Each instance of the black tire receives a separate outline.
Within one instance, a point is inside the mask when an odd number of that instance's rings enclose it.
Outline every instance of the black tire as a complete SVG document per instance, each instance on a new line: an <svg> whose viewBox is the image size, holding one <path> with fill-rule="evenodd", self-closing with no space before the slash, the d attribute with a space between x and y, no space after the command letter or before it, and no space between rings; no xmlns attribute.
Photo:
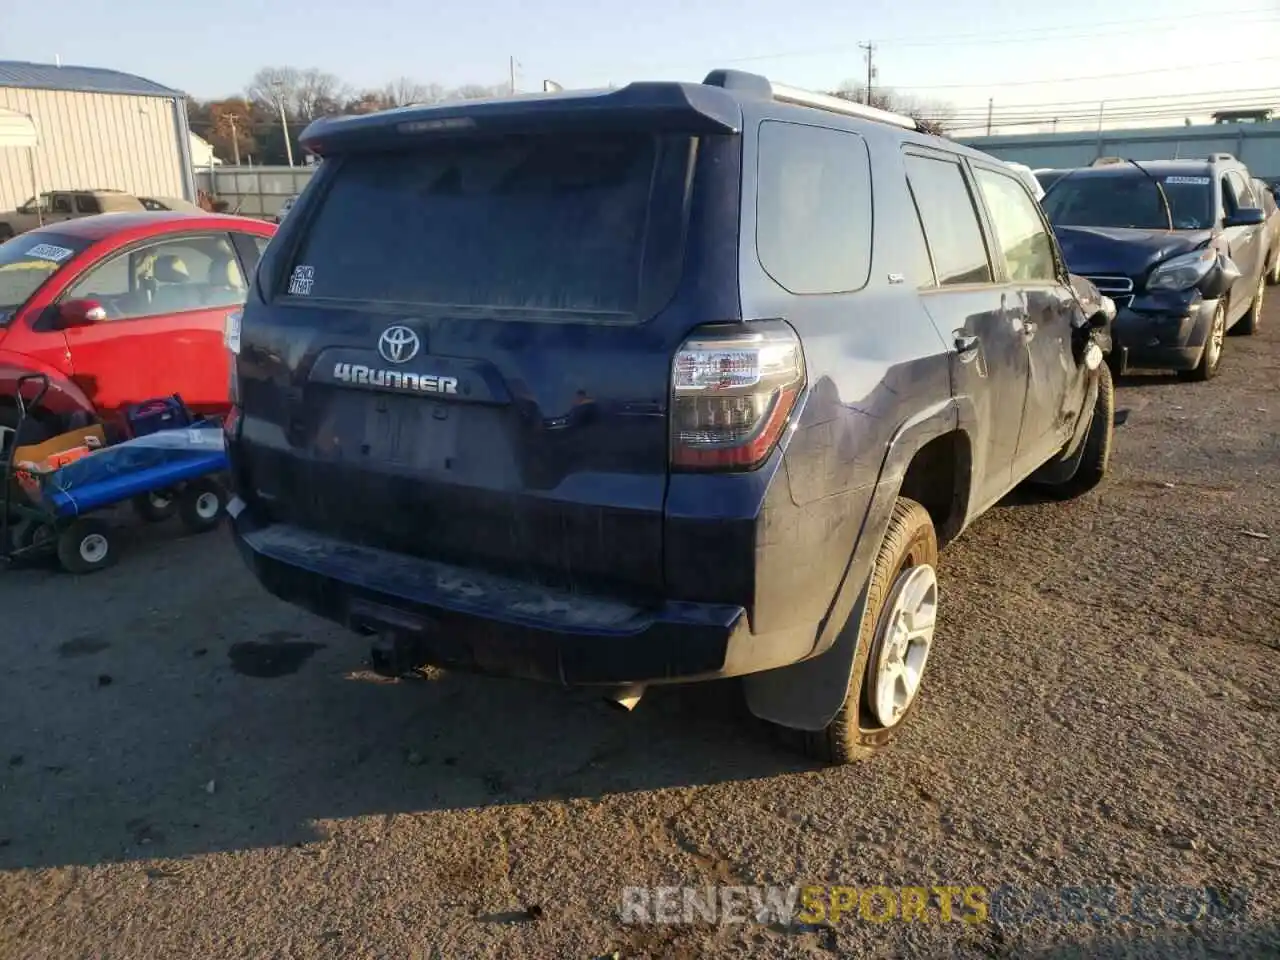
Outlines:
<svg viewBox="0 0 1280 960"><path fill-rule="evenodd" d="M36 520L27 519L21 522L14 534L14 545L16 549L23 550L45 546L51 546L57 539L57 530L52 524Z"/></svg>
<svg viewBox="0 0 1280 960"><path fill-rule="evenodd" d="M1098 391L1080 462L1075 473L1065 482L1045 486L1046 492L1059 499L1068 499L1080 496L1099 486L1107 474L1114 434L1115 406L1114 382L1109 368L1104 364L1098 368Z"/></svg>
<svg viewBox="0 0 1280 960"><path fill-rule="evenodd" d="M895 506L873 568L868 589L867 606L859 631L846 700L826 729L804 735L804 750L810 757L831 764L846 764L866 759L887 746L914 712L919 702L918 692L902 712L890 725L881 724L874 713L872 688L876 670L871 664L878 662L884 638L881 622L887 603L905 582L910 570L917 567L936 568L938 553L937 537L929 513L920 503L900 497Z"/></svg>
<svg viewBox="0 0 1280 960"><path fill-rule="evenodd" d="M1210 329L1207 333L1201 359L1193 370L1179 371L1179 377L1184 380L1194 382L1204 382L1216 377L1220 366L1226 331L1227 303L1220 299L1212 320ZM1217 338L1216 349L1213 341Z"/></svg>
<svg viewBox="0 0 1280 960"><path fill-rule="evenodd" d="M56 549L60 565L69 573L82 574L97 572L112 566L116 561L118 552L112 540L112 531L108 524L95 518L83 517L75 520L58 535Z"/></svg>
<svg viewBox="0 0 1280 960"><path fill-rule="evenodd" d="M1266 275L1259 277L1257 289L1249 310L1232 329L1231 333L1245 336L1250 336L1256 333L1260 326L1266 288Z"/></svg>
<svg viewBox="0 0 1280 960"><path fill-rule="evenodd" d="M178 515L184 527L191 533L203 533L215 529L220 523L224 515L227 498L225 490L219 482L209 479L200 479L187 484L180 493L178 499Z"/></svg>
<svg viewBox="0 0 1280 960"><path fill-rule="evenodd" d="M179 507L179 499L171 493L164 491L156 491L145 494L141 494L134 497L131 502L135 513L143 520L149 523L157 523L165 521L177 514Z"/></svg>

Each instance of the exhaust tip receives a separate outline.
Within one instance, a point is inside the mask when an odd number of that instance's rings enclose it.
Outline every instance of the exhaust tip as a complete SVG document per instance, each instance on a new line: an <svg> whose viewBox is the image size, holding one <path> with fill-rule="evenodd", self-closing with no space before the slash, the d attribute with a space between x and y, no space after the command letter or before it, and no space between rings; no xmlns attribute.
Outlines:
<svg viewBox="0 0 1280 960"><path fill-rule="evenodd" d="M628 686L611 690L604 695L605 702L611 706L629 712L633 711L643 697L646 689L642 686Z"/></svg>

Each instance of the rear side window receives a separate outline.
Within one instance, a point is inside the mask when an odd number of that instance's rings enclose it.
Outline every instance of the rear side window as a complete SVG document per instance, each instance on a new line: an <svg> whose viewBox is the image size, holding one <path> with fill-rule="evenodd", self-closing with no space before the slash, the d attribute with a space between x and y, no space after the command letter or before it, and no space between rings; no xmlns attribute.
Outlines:
<svg viewBox="0 0 1280 960"><path fill-rule="evenodd" d="M796 295L857 291L868 282L871 261L872 221L870 165L866 145L861 137L849 132L768 120L760 125L758 150L756 244L760 264L779 285Z"/></svg>
<svg viewBox="0 0 1280 960"><path fill-rule="evenodd" d="M976 169L976 178L992 219L1009 278L1016 282L1055 282L1058 278L1057 264L1051 239L1043 223L1037 206L1021 183L1008 176L985 169Z"/></svg>
<svg viewBox="0 0 1280 960"><path fill-rule="evenodd" d="M91 195L83 194L77 194L74 199L77 213L96 214L100 212L99 204L96 198Z"/></svg>
<svg viewBox="0 0 1280 960"><path fill-rule="evenodd" d="M992 273L976 209L960 164L954 161L907 155L905 159L908 180L932 260L938 285L942 286L992 282Z"/></svg>
<svg viewBox="0 0 1280 960"><path fill-rule="evenodd" d="M288 281L290 294L312 298L503 311L571 311L613 319L642 319L659 309L674 292L681 261L687 176L692 157L691 140L642 134L539 135L498 140L442 142L410 151L344 156L317 199Z"/></svg>

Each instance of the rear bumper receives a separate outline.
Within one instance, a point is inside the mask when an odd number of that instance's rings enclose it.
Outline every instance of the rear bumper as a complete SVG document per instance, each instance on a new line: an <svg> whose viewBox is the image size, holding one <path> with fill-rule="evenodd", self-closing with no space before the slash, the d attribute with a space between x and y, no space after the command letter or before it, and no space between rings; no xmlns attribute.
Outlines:
<svg viewBox="0 0 1280 960"><path fill-rule="evenodd" d="M525 582L339 541L285 524L257 525L243 501L236 497L228 506L234 539L246 563L266 589L279 598L362 633L390 635L410 639L423 664L572 685L671 683L734 676L785 666L806 657L813 649L819 625L805 625L766 636L753 635L742 606L672 601L650 608L542 588Z"/></svg>
<svg viewBox="0 0 1280 960"><path fill-rule="evenodd" d="M1112 325L1112 333L1117 355L1124 357L1125 367L1183 370L1193 369L1200 361L1217 301L1200 300L1185 309L1167 312L1137 311L1127 308L1120 309Z"/></svg>

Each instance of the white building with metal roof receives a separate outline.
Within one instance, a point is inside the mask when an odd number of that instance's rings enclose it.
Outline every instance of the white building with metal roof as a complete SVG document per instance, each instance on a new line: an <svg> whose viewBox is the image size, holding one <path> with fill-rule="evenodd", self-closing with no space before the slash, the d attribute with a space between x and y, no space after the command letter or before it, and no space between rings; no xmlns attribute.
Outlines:
<svg viewBox="0 0 1280 960"><path fill-rule="evenodd" d="M52 190L113 189L144 196L173 196L196 199L184 94L131 74L97 68L0 61L0 211L14 209L39 192Z"/></svg>

